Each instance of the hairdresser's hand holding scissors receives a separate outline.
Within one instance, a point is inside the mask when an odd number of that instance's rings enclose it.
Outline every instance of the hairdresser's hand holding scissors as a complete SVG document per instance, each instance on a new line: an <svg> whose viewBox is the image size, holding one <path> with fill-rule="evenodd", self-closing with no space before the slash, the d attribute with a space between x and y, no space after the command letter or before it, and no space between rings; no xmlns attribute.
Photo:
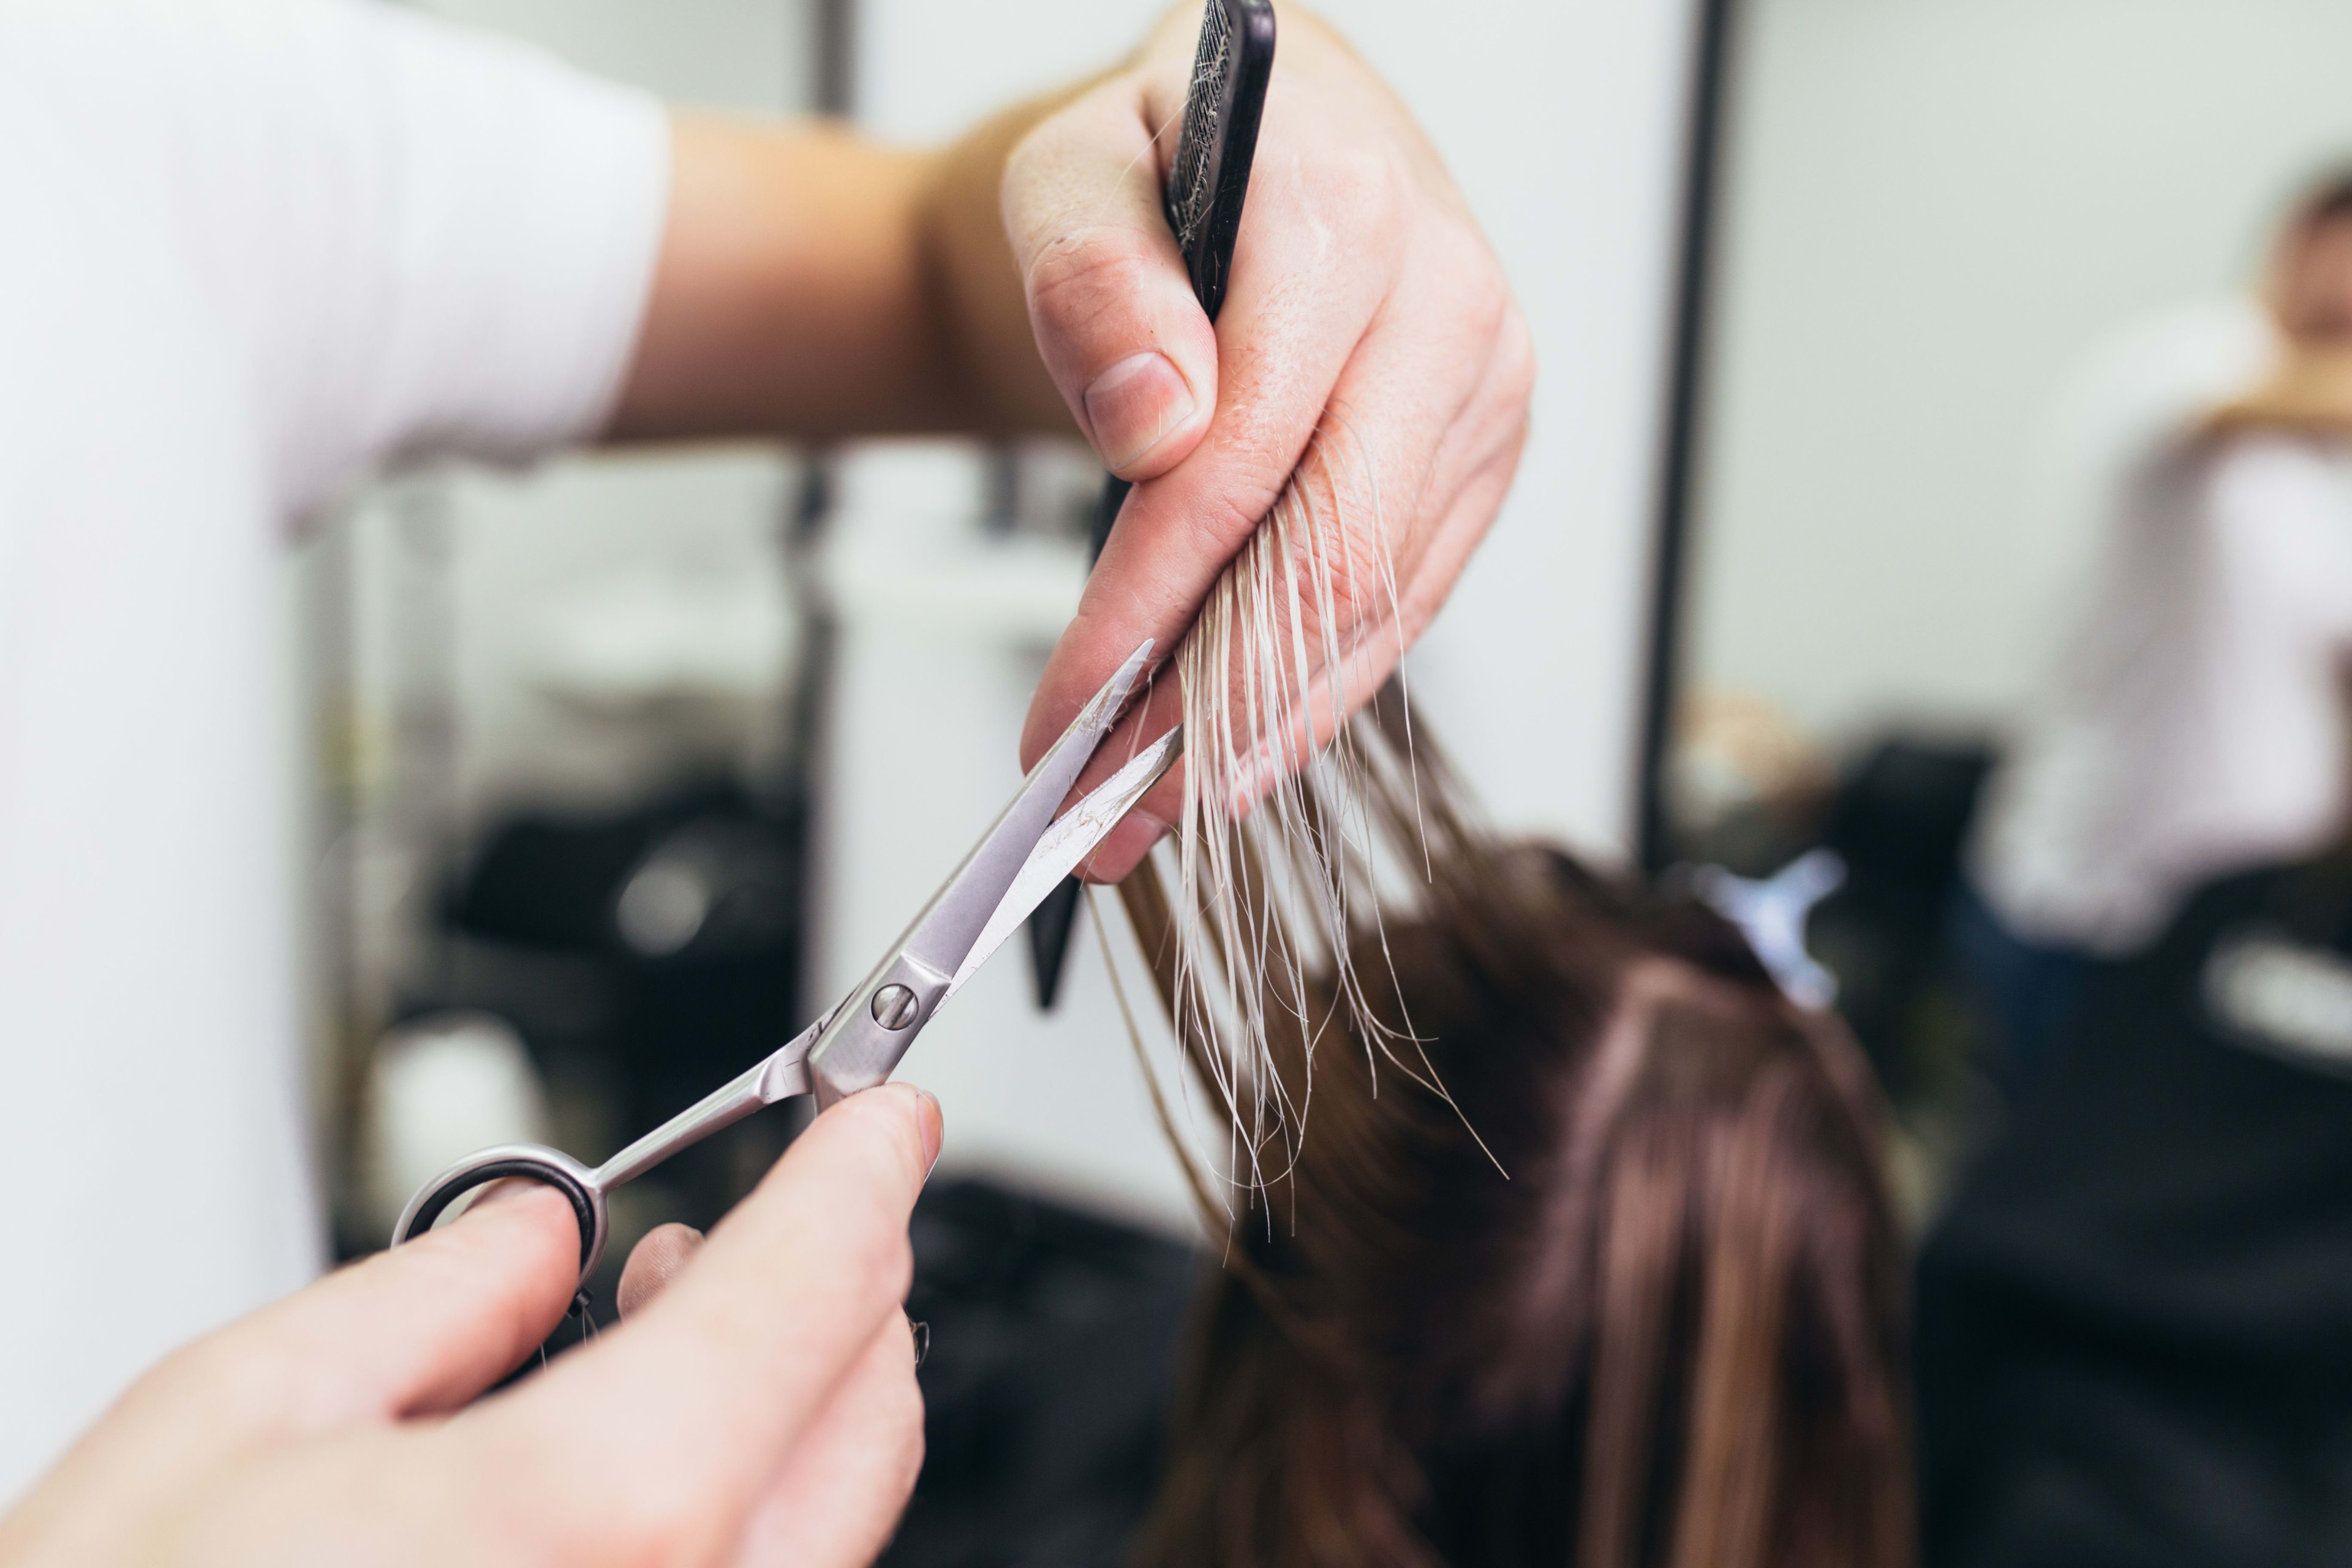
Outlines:
<svg viewBox="0 0 2352 1568"><path fill-rule="evenodd" d="M938 1105L902 1085L851 1098L818 1118L756 1190L699 1245L680 1226L656 1232L633 1254L621 1292L625 1323L512 1390L465 1407L530 1355L566 1312L577 1282L579 1235L570 1206L552 1188L519 1183L439 1231L341 1271L180 1352L149 1373L0 1526L0 1560L12 1564L381 1563L866 1563L887 1540L911 1488L923 1447L914 1346L900 1307L909 1278L908 1215L940 1143ZM39 1289L37 1267L12 1288Z"/></svg>
<svg viewBox="0 0 2352 1568"><path fill-rule="evenodd" d="M1496 258L1429 143L1401 102L1339 38L1305 12L1279 7L1280 37L1228 293L1213 326L1198 303L1162 212L1160 171L1192 70L1198 8L1171 14L1137 58L1030 129L1006 163L1002 209L1044 365L1107 467L1136 483L1076 616L1055 653L1028 718L1024 763L1041 753L1110 670L1145 637L1171 649L1188 628L1211 584L1297 475L1317 504L1336 507L1353 581L1338 596L1337 646L1355 653L1349 702L1363 701L1434 614L1502 502L1522 447L1534 367L1529 335ZM1179 784L1170 778L1097 854L1091 870L1107 880L1125 874L1176 813ZM1141 721L1156 735L1179 717L1171 681ZM1394 563L1393 601L1383 580L1382 552Z"/></svg>
<svg viewBox="0 0 2352 1568"><path fill-rule="evenodd" d="M865 980L795 1038L593 1170L555 1149L508 1144L469 1155L425 1184L401 1215L392 1249L190 1347L145 1378L0 1529L0 1563L292 1561L859 1563L880 1550L910 1489L922 1448L914 1351L899 1305L910 1282L907 1219L940 1145L940 1110L929 1098L886 1082L937 1012L1170 766L1172 745L1146 747L1068 811L1056 811L1136 690L1154 649L1135 647ZM698 1253L682 1226L657 1231L633 1253L621 1286L625 1316L659 1289L658 1303L525 1387L446 1420L522 1362L551 1332L599 1261L608 1233L608 1192L726 1125L803 1093L827 1109ZM435 1230L455 1200L517 1176L533 1184Z"/></svg>

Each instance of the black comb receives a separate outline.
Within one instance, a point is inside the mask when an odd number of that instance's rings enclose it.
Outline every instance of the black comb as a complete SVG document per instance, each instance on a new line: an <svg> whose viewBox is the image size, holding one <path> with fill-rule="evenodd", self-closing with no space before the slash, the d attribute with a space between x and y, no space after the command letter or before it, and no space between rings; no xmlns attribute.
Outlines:
<svg viewBox="0 0 2352 1568"><path fill-rule="evenodd" d="M1230 278L1275 49L1276 20L1271 0L1207 0L1177 148L1163 191L1163 210L1189 274L1196 299L1213 323L1220 313ZM1038 1006L1046 1011L1054 1006L1083 886L1075 876L1053 890L1027 923ZM1110 476L1093 521L1090 561L1099 557L1131 486Z"/></svg>

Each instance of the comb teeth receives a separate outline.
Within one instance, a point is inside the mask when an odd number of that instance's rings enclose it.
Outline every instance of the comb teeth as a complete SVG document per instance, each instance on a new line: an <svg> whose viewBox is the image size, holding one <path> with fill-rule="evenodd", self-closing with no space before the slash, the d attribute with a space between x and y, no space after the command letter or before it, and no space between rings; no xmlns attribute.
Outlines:
<svg viewBox="0 0 2352 1568"><path fill-rule="evenodd" d="M1221 125L1233 60L1231 24L1223 0L1208 0L1187 98L1176 158L1168 181L1166 201L1181 253L1189 260L1193 257L1199 232L1212 204L1212 154Z"/></svg>

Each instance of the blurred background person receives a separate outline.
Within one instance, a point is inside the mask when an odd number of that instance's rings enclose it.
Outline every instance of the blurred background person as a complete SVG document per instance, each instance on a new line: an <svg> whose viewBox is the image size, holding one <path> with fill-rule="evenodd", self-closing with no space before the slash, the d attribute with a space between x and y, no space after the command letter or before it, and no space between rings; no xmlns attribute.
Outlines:
<svg viewBox="0 0 2352 1568"><path fill-rule="evenodd" d="M2011 1086L2031 1089L1927 1240L1919 1265L1917 1357L1927 1561L1942 1565L2340 1561L2352 1543L2342 1457L2352 1448L2352 1393L2341 1349L2352 1329L2352 1172L2343 1131L2351 1123L2352 888L2347 859L2347 672L2352 672L2352 183L2335 180L2300 202L2279 235L2263 299L2167 323L2111 368L2117 408L2136 387L2145 422L2136 445L2117 447L2105 569L2062 679L1995 790L1974 865L1981 895L1970 946L1998 1003Z"/></svg>
<svg viewBox="0 0 2352 1568"><path fill-rule="evenodd" d="M1804 933L1891 1095L1904 1218L1924 1243L1912 1301L1924 1560L1935 1565L2345 1561L2352 1199L2343 1130L2352 1122L2352 890L2342 849L2347 517L2336 401L2347 226L2339 168L2352 129L2335 75L2352 43L2352 12L2291 0L2105 0L1890 7L1862 0L1741 0L1724 101L1717 220L1688 417L1687 513L1666 513L1652 868L1685 862L1766 879L1826 847L1850 868ZM1802 746L1727 747L1719 694L1773 713L1822 760L1823 785L1762 763ZM1954 951L1952 915L1966 908L1971 952Z"/></svg>
<svg viewBox="0 0 2352 1568"><path fill-rule="evenodd" d="M1958 940L1991 1003L2000 1074L2016 1089L2032 1082L2096 976L2148 948L2202 883L2228 872L2300 856L2327 842L2345 820L2347 750L2343 683L2352 637L2352 178L2336 177L2309 191L2280 226L2260 295L2180 310L2135 331L2102 355L2071 398L2066 503L2096 517L2103 552L2060 662L1993 780L1970 847Z"/></svg>

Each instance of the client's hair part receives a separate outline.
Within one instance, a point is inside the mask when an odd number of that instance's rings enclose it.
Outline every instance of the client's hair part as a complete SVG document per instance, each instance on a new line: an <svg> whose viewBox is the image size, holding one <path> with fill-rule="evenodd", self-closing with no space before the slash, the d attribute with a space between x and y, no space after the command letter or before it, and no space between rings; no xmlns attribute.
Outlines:
<svg viewBox="0 0 2352 1568"><path fill-rule="evenodd" d="M1227 1255L1199 1303L1162 1488L1137 1552L1142 1568L1567 1563L1592 1568L1890 1568L1909 1561L1912 1521L1906 1403L1901 1384L1899 1243L1880 1173L1880 1109L1866 1065L1835 1020L1789 1005L1733 929L1698 906L1613 889L1551 849L1490 843L1454 805L1459 795L1391 684L1350 730L1367 794L1349 814L1411 866L1353 904L1355 996L1340 995L1328 973L1264 977L1289 994L1266 1008L1268 1092L1315 1113L1277 1169L1226 1185L1178 1146ZM1120 891L1194 1079L1218 1111L1234 1113L1233 1059L1186 1026L1175 949L1198 936L1149 862ZM1309 799L1313 820L1337 820L1339 806Z"/></svg>

